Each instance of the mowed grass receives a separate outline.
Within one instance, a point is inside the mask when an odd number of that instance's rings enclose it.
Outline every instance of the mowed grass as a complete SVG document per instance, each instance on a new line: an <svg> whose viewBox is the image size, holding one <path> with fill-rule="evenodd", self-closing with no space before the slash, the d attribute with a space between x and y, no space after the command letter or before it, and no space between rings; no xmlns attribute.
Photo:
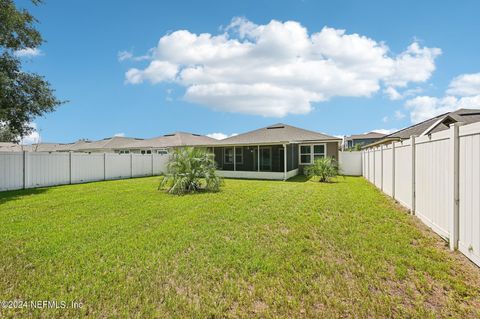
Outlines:
<svg viewBox="0 0 480 319"><path fill-rule="evenodd" d="M348 177L326 185L297 178L290 182L227 180L221 192L174 197L156 189L160 178L147 178L104 182L0 193L0 300L50 300L83 303L82 309L0 309L0 316L67 317L187 317L191 318L220 317L433 317L480 317L480 270L459 254L449 252L444 242L363 179Z"/></svg>

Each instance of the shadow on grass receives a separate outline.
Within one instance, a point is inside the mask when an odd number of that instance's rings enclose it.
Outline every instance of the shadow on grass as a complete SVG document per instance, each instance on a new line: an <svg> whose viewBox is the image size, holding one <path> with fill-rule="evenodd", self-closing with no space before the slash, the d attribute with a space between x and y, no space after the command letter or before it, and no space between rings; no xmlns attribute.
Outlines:
<svg viewBox="0 0 480 319"><path fill-rule="evenodd" d="M0 192L0 205L1 205L9 201L16 200L18 200L26 196L41 194L48 192L48 188L30 188L32 189L27 189L8 191Z"/></svg>
<svg viewBox="0 0 480 319"><path fill-rule="evenodd" d="M293 182L297 183L312 182L320 183L318 177L316 177L308 178L307 176L303 175L297 175L287 180L286 182ZM345 176L341 175L336 176L338 177L333 178L328 182L324 182L322 183L329 184L333 184L341 182L345 180Z"/></svg>
<svg viewBox="0 0 480 319"><path fill-rule="evenodd" d="M285 181L288 182L292 182L301 183L308 182L309 180L309 178L307 176L303 175L297 175Z"/></svg>

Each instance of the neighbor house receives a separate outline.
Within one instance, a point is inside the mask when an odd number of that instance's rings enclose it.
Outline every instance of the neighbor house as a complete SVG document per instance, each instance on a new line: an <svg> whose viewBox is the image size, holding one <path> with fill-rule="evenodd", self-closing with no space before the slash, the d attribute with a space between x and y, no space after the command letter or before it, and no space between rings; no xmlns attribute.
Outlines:
<svg viewBox="0 0 480 319"><path fill-rule="evenodd" d="M217 141L212 145L208 145L213 151L219 172L223 177L270 179L287 179L302 172L304 167L312 164L315 159L326 157L338 158L340 144L342 139L317 132L307 130L284 124L276 124L270 126Z"/></svg>
<svg viewBox="0 0 480 319"><path fill-rule="evenodd" d="M158 137L142 140L134 141L123 146L122 151L135 153L146 154L156 153L161 154L167 154L170 148L174 148L188 146L205 146L214 144L218 140L203 135L186 132L173 132L175 133L166 134Z"/></svg>
<svg viewBox="0 0 480 319"><path fill-rule="evenodd" d="M385 137L385 134L379 133L374 131L363 134L352 135L345 138L344 144L344 148L350 149L352 148L364 146L375 142Z"/></svg>
<svg viewBox="0 0 480 319"><path fill-rule="evenodd" d="M412 136L422 136L449 129L450 125L454 123L471 124L471 123L480 122L480 109L458 109L457 111L445 113L424 121L400 130L385 136L378 141L367 145L366 148L373 147L384 144L389 144L395 141L400 141L408 139Z"/></svg>

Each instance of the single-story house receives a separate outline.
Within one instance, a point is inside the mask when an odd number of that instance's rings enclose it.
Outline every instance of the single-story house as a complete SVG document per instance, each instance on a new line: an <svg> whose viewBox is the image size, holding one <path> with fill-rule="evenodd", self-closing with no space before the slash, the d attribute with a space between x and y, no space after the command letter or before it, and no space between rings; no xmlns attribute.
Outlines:
<svg viewBox="0 0 480 319"><path fill-rule="evenodd" d="M315 132L280 123L217 141L212 145L208 145L213 151L219 172L223 177L242 178L275 179L287 179L302 172L304 167L312 164L315 159L329 156L338 160L339 149L342 139L321 133Z"/></svg>
<svg viewBox="0 0 480 319"><path fill-rule="evenodd" d="M186 132L173 132L175 133L166 134L158 137L147 139L134 141L123 146L119 151L124 153L133 152L131 153L149 154L154 153L163 154L167 154L169 149L184 146L204 146L211 145L217 142L217 140L203 135Z"/></svg>
<svg viewBox="0 0 480 319"><path fill-rule="evenodd" d="M384 134L372 131L364 134L358 134L349 136L345 138L344 145L345 148L354 148L358 145L360 146L364 146L375 142L385 137L386 134Z"/></svg>
<svg viewBox="0 0 480 319"><path fill-rule="evenodd" d="M458 109L456 111L445 113L424 121L392 133L383 137L383 138L378 141L365 146L364 148L368 148L391 143L395 141L400 141L408 139L412 136L423 136L449 129L450 124L457 123L469 124L477 122L480 122L480 109Z"/></svg>

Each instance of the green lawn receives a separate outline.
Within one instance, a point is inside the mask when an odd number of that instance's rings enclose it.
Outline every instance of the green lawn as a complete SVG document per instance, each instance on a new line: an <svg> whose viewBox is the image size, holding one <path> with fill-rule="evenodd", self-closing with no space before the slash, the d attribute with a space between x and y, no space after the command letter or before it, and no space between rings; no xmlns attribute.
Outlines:
<svg viewBox="0 0 480 319"><path fill-rule="evenodd" d="M291 182L228 180L220 193L174 196L157 190L157 177L0 193L0 300L51 300L83 303L82 309L18 310L0 309L0 315L25 315L49 317L69 317L81 315L92 317L291 317L480 317L480 271L458 253L449 253L445 243L361 178L340 178L336 183L324 184L297 179Z"/></svg>

